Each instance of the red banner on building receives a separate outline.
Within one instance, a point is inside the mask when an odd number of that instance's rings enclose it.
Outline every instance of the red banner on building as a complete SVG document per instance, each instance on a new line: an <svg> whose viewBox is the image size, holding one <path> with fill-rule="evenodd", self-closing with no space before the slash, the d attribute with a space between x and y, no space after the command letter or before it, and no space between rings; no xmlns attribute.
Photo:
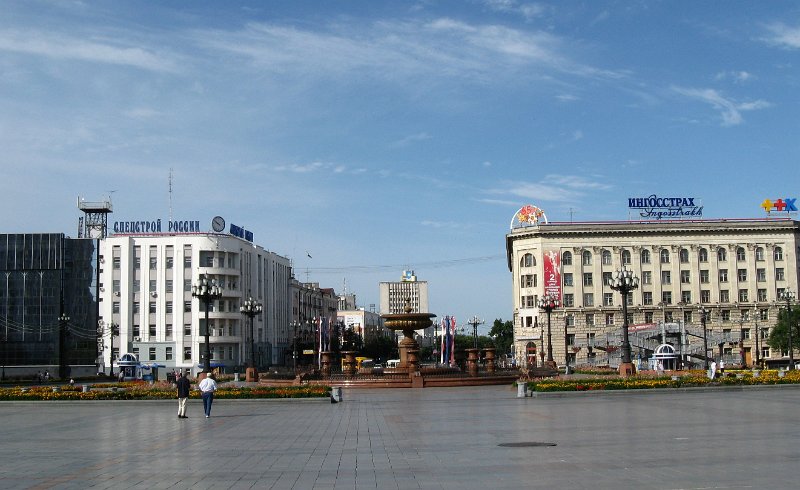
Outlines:
<svg viewBox="0 0 800 490"><path fill-rule="evenodd" d="M551 294L556 297L560 302L562 299L562 292L560 272L560 253L556 250L551 250L544 253L544 288L545 294Z"/></svg>

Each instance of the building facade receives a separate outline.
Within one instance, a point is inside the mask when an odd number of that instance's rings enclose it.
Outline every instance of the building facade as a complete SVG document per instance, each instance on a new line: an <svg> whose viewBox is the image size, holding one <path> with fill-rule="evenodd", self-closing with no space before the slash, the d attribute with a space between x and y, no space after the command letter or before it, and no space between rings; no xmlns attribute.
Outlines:
<svg viewBox="0 0 800 490"><path fill-rule="evenodd" d="M401 280L396 282L383 282L379 283L379 288L380 314L390 314L405 313L406 302L410 301L412 313L429 313L428 290L428 281L419 281L413 270L405 270L402 275ZM427 338L432 336L434 331L433 326L429 328L415 331L418 336Z"/></svg>
<svg viewBox="0 0 800 490"><path fill-rule="evenodd" d="M506 238L508 267L512 274L514 309L514 345L516 361L522 365L536 365L544 360L548 346L547 315L536 306L545 291L556 295L561 302L550 315L550 343L555 361L560 364L618 364L622 313L622 296L607 284L617 269L627 268L640 278L640 285L628 297L627 308L633 354L643 360L649 359L660 344L679 343L683 364L702 366L704 340L709 348L705 356L750 366L757 361L772 364L787 362L788 353L771 351L764 341L777 320L779 309L787 307L780 295L787 289L797 293L799 270L800 222L787 218L759 219L569 223L537 223L513 228ZM699 311L701 307L708 310L704 331Z"/></svg>
<svg viewBox="0 0 800 490"><path fill-rule="evenodd" d="M249 296L263 304L263 311L253 319L253 341L256 366L263 367L280 362L291 340L289 328L291 269L289 260L239 237L222 233L174 232L170 233L118 233L100 241L100 324L103 350L103 370L109 373L112 360L125 353L137 354L140 362L155 362L169 369L182 368L198 372L205 349L205 330L209 329L212 363L228 373L244 365L251 341L249 320L240 311L240 306ZM222 291L222 298L209 304L208 327L205 322L206 304L192 296L192 285L204 276L216 280Z"/></svg>
<svg viewBox="0 0 800 490"><path fill-rule="evenodd" d="M94 374L97 354L96 337L95 259L96 241L89 239L71 239L60 233L43 233L39 234L0 234L0 334L2 345L2 376L28 376L38 371L48 371L54 376L76 376Z"/></svg>

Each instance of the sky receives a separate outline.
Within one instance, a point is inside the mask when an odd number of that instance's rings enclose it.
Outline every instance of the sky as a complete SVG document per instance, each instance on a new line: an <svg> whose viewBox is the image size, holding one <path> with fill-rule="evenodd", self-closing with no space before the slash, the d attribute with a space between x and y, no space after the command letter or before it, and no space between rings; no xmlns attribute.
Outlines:
<svg viewBox="0 0 800 490"><path fill-rule="evenodd" d="M704 218L763 218L762 200L798 196L800 141L800 3L788 1L580 1L532 2L513 0L164 2L3 1L0 10L0 206L0 230L6 233L59 232L77 236L79 196L94 202L110 197L115 209L108 221L193 219L208 227L216 214L254 233L254 243L291 259L300 279L357 295L359 306L379 305L378 282L399 280L404 268L429 282L430 310L440 316L455 315L461 325L474 315L486 321L513 318L512 279L505 260L505 236L516 210L529 203L544 209L549 221L629 220L628 197L687 196L702 202Z"/></svg>

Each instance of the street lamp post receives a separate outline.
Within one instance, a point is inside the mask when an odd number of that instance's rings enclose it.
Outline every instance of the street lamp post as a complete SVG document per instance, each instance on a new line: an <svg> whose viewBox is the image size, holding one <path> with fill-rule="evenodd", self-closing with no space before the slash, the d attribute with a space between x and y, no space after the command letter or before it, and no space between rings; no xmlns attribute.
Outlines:
<svg viewBox="0 0 800 490"><path fill-rule="evenodd" d="M627 299L629 294L639 286L639 278L630 270L624 267L617 270L608 281L608 285L614 290L620 292L622 297L623 331L623 339L621 349L621 363L619 367L620 374L625 375L631 375L636 372L631 359L631 349L628 332Z"/></svg>
<svg viewBox="0 0 800 490"><path fill-rule="evenodd" d="M70 317L63 312L58 318L59 324L59 378L62 380L66 379L67 375L66 342L66 327L68 322L70 321Z"/></svg>
<svg viewBox="0 0 800 490"><path fill-rule="evenodd" d="M786 320L788 336L789 367L789 371L794 369L793 344L793 339L792 334L793 326L791 322L791 303L796 297L794 292L787 288L781 293L780 298L786 301Z"/></svg>
<svg viewBox="0 0 800 490"><path fill-rule="evenodd" d="M298 324L297 320L292 322L293 332L293 345L292 343L293 351L293 370L296 374L297 368L297 358L298 354L297 347L297 334Z"/></svg>
<svg viewBox="0 0 800 490"><path fill-rule="evenodd" d="M706 325L707 321L710 311L701 305L699 311L701 323L703 331L703 343L704 349L703 351L704 367L706 371L709 369L708 354L707 333L707 329Z"/></svg>
<svg viewBox="0 0 800 490"><path fill-rule="evenodd" d="M755 356L755 360L753 366L754 370L760 366L760 348L759 341L760 333L758 323L759 318L759 314L758 309L754 309L754 319L755 341L755 350L756 348Z"/></svg>
<svg viewBox="0 0 800 490"><path fill-rule="evenodd" d="M552 349L551 322L551 314L553 310L559 306L559 298L555 295L551 293L548 293L539 299L538 304L539 310L545 311L547 318L547 363L551 366L555 365Z"/></svg>
<svg viewBox="0 0 800 490"><path fill-rule="evenodd" d="M246 380L249 382L258 380L257 371L255 361L254 323L254 317L262 312L263 307L262 303L255 300L252 297L248 297L240 308L241 313L248 317L250 330L250 354L248 362L248 366L246 372Z"/></svg>
<svg viewBox="0 0 800 490"><path fill-rule="evenodd" d="M478 338L477 329L478 325L483 324L484 321L475 315L469 320L468 324L472 326L473 330L473 348L478 349Z"/></svg>
<svg viewBox="0 0 800 490"><path fill-rule="evenodd" d="M222 297L222 290L218 285L216 279L210 279L207 274L203 274L192 286L192 296L197 298L205 303L205 359L203 365L204 367L202 372L208 375L211 371L211 361L209 317L209 310L211 302Z"/></svg>

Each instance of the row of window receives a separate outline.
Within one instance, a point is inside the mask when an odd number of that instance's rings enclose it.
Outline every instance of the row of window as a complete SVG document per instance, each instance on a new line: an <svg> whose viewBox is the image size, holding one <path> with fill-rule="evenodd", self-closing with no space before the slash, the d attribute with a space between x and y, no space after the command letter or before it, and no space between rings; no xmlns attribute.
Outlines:
<svg viewBox="0 0 800 490"><path fill-rule="evenodd" d="M157 347L149 347L147 359L139 358L140 350L137 346L132 349L132 353L136 355L140 360L157 361L163 360L168 361L173 361L173 347L168 346L164 348L163 359L158 357ZM213 347L212 345L211 351L212 359L223 360L235 360L233 346L221 346ZM184 348L183 361L192 361L192 348L188 346ZM113 348L112 355L116 362L119 358L119 348Z"/></svg>
<svg viewBox="0 0 800 490"><path fill-rule="evenodd" d="M732 316L732 311L727 308L717 311L712 310L707 317L707 322L719 321L724 323L735 321L747 322L751 320L751 310L744 309L739 311L740 317L734 320ZM680 319L674 317L676 312L670 311L665 311L658 314L658 321L662 320L667 323L675 322ZM616 318L622 316L610 311L601 315L605 325L614 326ZM769 321L769 309L757 309L757 321ZM690 324L696 320L694 311L683 311L683 322ZM595 313L586 313L584 319L585 325L590 326L597 325ZM569 313L564 316L566 327L575 326L576 318L576 313ZM654 311L645 311L643 321L651 325L656 319ZM530 328L536 326L536 320L532 317L525 317L525 326ZM768 337L769 327L760 328L763 339ZM742 328L745 340L750 338L750 328ZM634 323L634 313L628 313L628 324ZM731 334L731 329L723 329L723 336Z"/></svg>
<svg viewBox="0 0 800 490"><path fill-rule="evenodd" d="M536 265L535 257L531 254L523 254L520 263L520 267L532 267ZM659 262L664 263L671 263L672 252L663 247L659 252ZM601 253L601 265L613 265L612 252L604 249ZM581 254L581 265L592 265L593 255L591 251L585 249ZM743 262L747 260L747 253L744 247L737 247L735 254L736 261ZM562 265L568 266L573 264L573 252L564 251L561 260ZM640 263L645 264L651 263L651 250L643 249L640 253ZM684 263L689 263L689 249L681 248L678 253L679 262ZM727 248L717 248L717 262L726 262L728 258ZM622 264L627 265L631 264L632 258L631 251L624 249L621 253ZM784 253L781 247L773 247L773 260L782 262ZM699 248L698 257L699 262L708 262L709 253L707 248ZM765 261L765 251L763 247L756 247L755 252L755 261Z"/></svg>
<svg viewBox="0 0 800 490"><path fill-rule="evenodd" d="M214 267L223 268L227 265L228 268L234 269L238 267L238 254L212 251L200 251L200 267ZM119 246L115 246L112 252L112 259L113 269L119 270L121 266L121 254ZM157 250L155 246L150 246L149 267L150 270L156 270L158 265L157 254ZM184 252L183 263L184 269L192 269L191 247L185 247ZM173 269L174 265L174 258L171 251L172 247L167 247L167 255L165 258L165 269ZM141 257L140 246L134 247L134 269L141 269Z"/></svg>
<svg viewBox="0 0 800 490"><path fill-rule="evenodd" d="M521 287L536 287L536 275L521 275ZM563 285L566 287L574 286L574 275L570 272L566 272L562 274ZM661 284L672 284L672 271L664 270L660 274L660 278ZM691 284L691 271L687 270L680 270L680 284ZM643 271L640 279L642 285L653 284L652 271ZM590 272L581 273L582 282L584 286L593 286L593 280L594 274ZM729 282L729 276L728 269L718 269L717 274L718 282L725 283ZM738 282L746 282L748 279L748 273L747 269L736 269L736 278ZM775 281L785 281L785 270L781 266L774 269ZM760 268L756 270L756 282L767 282L766 269ZM710 275L709 270L705 269L699 271L699 277L700 283L710 283ZM607 285L613 276L613 272L602 272L602 284Z"/></svg>
<svg viewBox="0 0 800 490"><path fill-rule="evenodd" d="M209 320L210 329L209 336L237 336L238 326L238 322L232 319L229 323L224 320L214 321L216 320ZM166 340L170 340L173 335L173 324L165 324L165 336ZM148 333L151 339L157 336L157 328L155 324L150 324L148 327ZM135 337L141 337L141 326L135 323L132 328L132 335ZM193 331L190 323L184 326L184 336L191 336ZM200 333L201 337L205 335L205 330L201 324Z"/></svg>
<svg viewBox="0 0 800 490"><path fill-rule="evenodd" d="M212 302L209 306L209 311L215 313L222 313L227 312L236 313L240 312L238 299L232 299L230 300L220 300ZM183 301L183 313L191 313L192 309L192 300ZM157 313L157 304L154 300L148 303L148 313L153 314ZM112 313L116 314L120 314L121 302L115 300L112 304ZM132 302L132 314L139 314L141 309L139 300ZM170 314L174 312L173 301L165 301L165 313Z"/></svg>

